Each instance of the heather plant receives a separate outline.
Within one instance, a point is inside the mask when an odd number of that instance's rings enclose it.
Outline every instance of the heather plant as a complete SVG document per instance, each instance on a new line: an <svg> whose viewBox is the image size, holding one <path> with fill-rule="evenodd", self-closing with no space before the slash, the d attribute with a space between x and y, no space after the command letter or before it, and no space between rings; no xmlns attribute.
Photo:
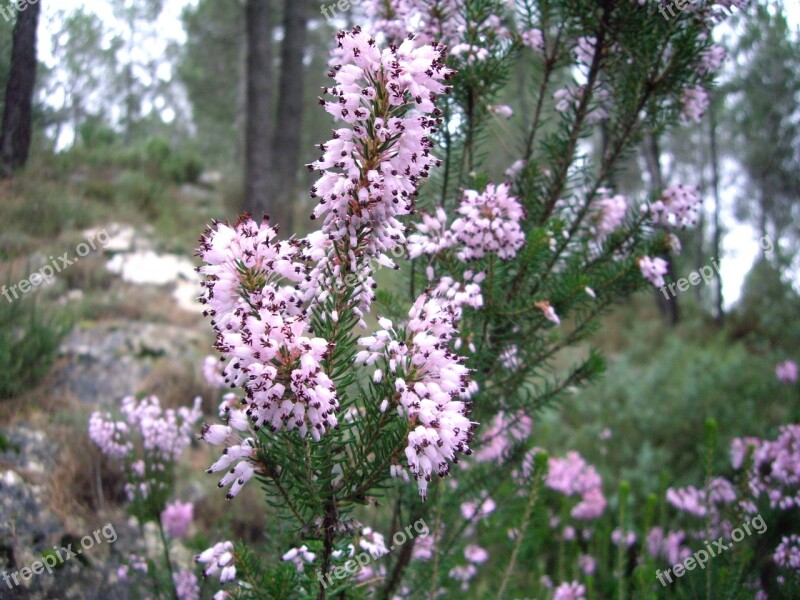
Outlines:
<svg viewBox="0 0 800 600"><path fill-rule="evenodd" d="M626 0L524 1L462 0L384 2L365 2L372 27L338 33L330 61L332 82L320 102L338 125L309 168L319 175L310 195L318 201L311 217L322 225L304 238L281 238L267 217L244 215L234 224L213 222L198 246L206 307L221 358L216 378L232 389L220 402L220 422L203 424L201 438L221 451L210 469L233 504L244 486L258 484L280 525L266 552L224 539L196 557L206 576L219 577L223 587L216 598L434 597L467 594L505 598L525 594L537 569L555 598L581 598L594 586L623 599L634 590L628 551L637 543L627 484L621 487L612 513L597 471L576 453L551 458L536 449L535 415L603 372L603 359L592 349L566 368L560 360L568 348L586 348L602 314L643 287L664 285L669 254L681 251L673 230L693 224L701 199L696 189L674 182L646 197L628 198L614 189L615 170L645 133L699 120L708 104L707 88L724 55L711 41L710 28L730 2L703 2L665 22L654 3ZM520 126L504 141L515 148L516 158L500 174L487 167L483 147L493 122L515 116L513 108L496 102L520 63L531 76L533 111L516 116ZM353 560L358 549L377 548L377 558L367 566ZM384 268L398 271L390 284L377 288L376 273ZM500 550L496 531L508 532L513 551ZM429 534L411 537L409 527L423 518ZM560 559L552 561L543 543L558 540ZM653 594L656 578L638 587Z"/></svg>
<svg viewBox="0 0 800 600"><path fill-rule="evenodd" d="M155 523L163 553L163 565L153 558L131 554L116 574L122 581L145 582L147 593L142 593L142 598L153 592L158 597L187 599L199 597L200 589L197 577L191 569L181 569L173 563L170 553L170 541L185 537L193 518L194 505L190 502L169 501L174 491L176 465L192 441L194 428L202 415L198 397L191 408L164 409L156 396L150 396L140 399L130 396L121 401L121 418L117 419L108 412L97 411L91 415L88 426L88 437L108 460L119 463L125 471L127 504L128 511L143 529L147 523Z"/></svg>

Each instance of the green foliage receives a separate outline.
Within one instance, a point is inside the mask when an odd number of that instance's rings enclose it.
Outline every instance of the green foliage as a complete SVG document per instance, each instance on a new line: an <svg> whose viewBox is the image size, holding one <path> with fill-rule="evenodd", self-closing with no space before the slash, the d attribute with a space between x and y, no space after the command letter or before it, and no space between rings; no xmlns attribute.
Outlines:
<svg viewBox="0 0 800 600"><path fill-rule="evenodd" d="M757 226L762 235L773 234L775 240L785 236L796 244L800 241L792 225L800 216L797 211L800 182L800 162L797 157L800 146L800 124L796 119L800 106L800 40L787 21L787 14L782 2L765 2L754 7L754 18L748 20L736 51L742 63L727 87L733 101L728 114L731 130L736 133L732 150L747 174L746 194L739 197L739 213Z"/></svg>
<svg viewBox="0 0 800 600"><path fill-rule="evenodd" d="M748 343L762 351L769 348L780 349L793 356L800 338L800 299L791 282L784 276L779 268L770 262L762 259L755 264L746 277L742 291L742 297L731 317L732 325L738 335L746 339Z"/></svg>
<svg viewBox="0 0 800 600"><path fill-rule="evenodd" d="M142 212L150 218L156 218L164 208L167 198L167 192L163 183L150 177L144 173L136 171L126 171L119 178L116 184L114 200L116 204Z"/></svg>
<svg viewBox="0 0 800 600"><path fill-rule="evenodd" d="M92 221L92 215L88 212L86 201L62 187L44 185L37 170L30 170L15 180L14 197L0 204L0 217L8 230L15 230L42 239L51 239L65 231L88 227ZM24 240L17 239L17 243L12 243L8 251L12 252L15 245L25 248Z"/></svg>
<svg viewBox="0 0 800 600"><path fill-rule="evenodd" d="M80 142L84 147L90 150L100 150L105 151L118 141L119 137L113 129L97 118L91 118L82 123L79 128L78 134Z"/></svg>
<svg viewBox="0 0 800 600"><path fill-rule="evenodd" d="M177 75L186 87L193 109L193 115L200 133L197 141L204 156L226 164L232 163L237 153L238 137L237 126L238 91L244 74L241 64L244 39L244 16L242 7L234 3L211 0L201 0L194 6L187 6L182 13L182 20L187 33L187 42L180 50Z"/></svg>
<svg viewBox="0 0 800 600"><path fill-rule="evenodd" d="M36 385L47 372L56 355L60 342L70 329L70 320L65 313L47 313L39 309L34 298L23 297L10 303L4 297L0 297L0 400L9 399Z"/></svg>
<svg viewBox="0 0 800 600"><path fill-rule="evenodd" d="M601 382L580 392L558 415L548 415L545 445L563 448L575 448L597 463L606 478L624 477L630 481L639 497L659 490L658 475L663 474L674 484L703 481L705 465L695 460L704 436L705 419L711 417L718 423L721 446L725 448L734 436L765 436L790 417L791 407L764 401L783 395L774 377L773 362L765 357L756 356L741 343L732 344L723 333L704 340L687 339L676 332L652 334L652 329L643 323L631 331L632 346L625 352L615 357ZM715 469L717 473L726 473L727 455L718 454ZM609 442L598 441L600 433L608 427L613 436Z"/></svg>

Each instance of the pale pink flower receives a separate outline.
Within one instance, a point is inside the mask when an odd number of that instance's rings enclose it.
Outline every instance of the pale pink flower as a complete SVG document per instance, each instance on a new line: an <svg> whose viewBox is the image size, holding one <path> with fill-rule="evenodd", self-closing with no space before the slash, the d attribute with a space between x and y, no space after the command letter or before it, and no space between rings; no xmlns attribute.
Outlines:
<svg viewBox="0 0 800 600"><path fill-rule="evenodd" d="M661 258L653 258L646 256L638 258L638 264L644 278L657 288L659 288L665 285L664 277L668 272L668 265L667 261Z"/></svg>
<svg viewBox="0 0 800 600"><path fill-rule="evenodd" d="M623 534L623 533L619 528L615 528L612 532L611 537L612 542L617 546L624 545L628 547L633 546L636 542L637 537L635 533L631 531L628 531Z"/></svg>
<svg viewBox="0 0 800 600"><path fill-rule="evenodd" d="M581 570L585 575L589 576L593 575L596 571L597 562L594 557L588 554L581 554L578 560L578 565Z"/></svg>
<svg viewBox="0 0 800 600"><path fill-rule="evenodd" d="M204 359L203 368L203 374L206 381L209 386L215 388L223 388L227 386L223 373L222 364L218 357L214 356L208 356Z"/></svg>
<svg viewBox="0 0 800 600"><path fill-rule="evenodd" d="M569 583L563 583L556 588L553 596L553 600L583 600L586 596L586 591L585 587L576 581Z"/></svg>
<svg viewBox="0 0 800 600"><path fill-rule="evenodd" d="M523 43L527 46L538 52L544 52L545 46L544 38L541 30L535 28L522 32L521 37Z"/></svg>
<svg viewBox="0 0 800 600"><path fill-rule="evenodd" d="M610 118L613 105L612 99L610 94L606 89L600 88L595 88L589 105L589 109L585 117L586 122L590 124L595 124ZM557 90L553 96L556 101L555 109L559 112L565 112L577 109L583 101L584 96L587 90L586 86L581 85L579 86L570 86Z"/></svg>
<svg viewBox="0 0 800 600"><path fill-rule="evenodd" d="M508 178L513 179L524 169L527 163L525 160L520 159L514 162L504 173Z"/></svg>
<svg viewBox="0 0 800 600"><path fill-rule="evenodd" d="M688 227L696 224L698 211L702 203L702 199L697 188L689 185L671 184L663 191L658 200L651 205L649 209L654 223L672 227Z"/></svg>
<svg viewBox="0 0 800 600"><path fill-rule="evenodd" d="M510 106L506 105L489 105L488 108L490 111L499 116L506 119L510 119L513 115L513 110Z"/></svg>
<svg viewBox="0 0 800 600"><path fill-rule="evenodd" d="M469 583L477 574L477 568L471 563L466 565L453 567L448 574L451 579L462 582L461 590L466 592L469 588Z"/></svg>
<svg viewBox="0 0 800 600"><path fill-rule="evenodd" d="M488 551L474 544L471 544L465 547L464 554L469 563L478 564L483 564L489 559L489 555Z"/></svg>
<svg viewBox="0 0 800 600"><path fill-rule="evenodd" d="M281 557L284 562L288 561L294 563L297 573L303 573L305 570L305 565L311 563L315 560L316 555L308 550L307 546L303 545L298 548L292 548Z"/></svg>
<svg viewBox="0 0 800 600"><path fill-rule="evenodd" d="M723 63L726 57L726 51L721 45L713 44L698 55L698 60L695 69L699 75L707 75L712 74L719 70Z"/></svg>
<svg viewBox="0 0 800 600"><path fill-rule="evenodd" d="M452 233L448 230L446 214L441 207L437 207L434 214L421 212L421 222L415 223L416 232L408 236L408 247L409 257L413 259L423 254L434 255L454 245L456 241Z"/></svg>
<svg viewBox="0 0 800 600"><path fill-rule="evenodd" d="M194 513L194 506L192 502L183 503L179 501L175 501L167 504L161 515L161 521L167 535L173 538L180 538L186 535L193 519Z"/></svg>
<svg viewBox="0 0 800 600"><path fill-rule="evenodd" d="M782 383L789 384L793 384L797 382L798 378L798 364L791 360L786 360L775 365L775 373L777 380Z"/></svg>
<svg viewBox="0 0 800 600"><path fill-rule="evenodd" d="M701 87L696 87L686 88L683 90L681 114L681 120L685 123L700 123L710 103L709 94Z"/></svg>
<svg viewBox="0 0 800 600"><path fill-rule="evenodd" d="M800 536L794 534L787 536L782 536L781 542L777 547L773 555L773 559L776 564L782 567L796 571L800 571Z"/></svg>
<svg viewBox="0 0 800 600"><path fill-rule="evenodd" d="M481 432L479 449L474 453L474 461L479 462L493 462L502 463L515 444L525 441L531 434L533 424L531 418L521 410L509 415L500 410L493 418L488 427Z"/></svg>
<svg viewBox="0 0 800 600"><path fill-rule="evenodd" d="M622 225L624 221L628 206L628 202L625 196L620 194L612 195L611 189L601 188L598 191L601 197L593 201L592 208L591 226L590 231L594 234L598 241L602 241Z"/></svg>
<svg viewBox="0 0 800 600"><path fill-rule="evenodd" d="M458 454L469 453L468 441L473 425L467 416L468 407L465 401L478 389L469 379L469 370L464 366L462 358L449 349L449 343L458 336L456 325L461 315L461 303L478 302L473 292L460 293L461 285L454 289L451 283L423 293L410 309L408 323L401 329L382 329L358 342L364 349L355 356L356 362L371 365L380 360L386 377L394 382L396 410L416 425L408 435L408 443L405 453L409 469L416 479L421 497L426 498L427 483L434 473L444 478Z"/></svg>
<svg viewBox="0 0 800 600"><path fill-rule="evenodd" d="M461 216L452 223L451 228L455 238L465 246L458 253L459 260L468 261L482 258L487 254L496 254L502 259L512 259L524 245L525 237L519 224L525 216L524 210L516 197L509 195L510 184L495 185L489 184L482 194L472 190L465 191L458 211Z"/></svg>
<svg viewBox="0 0 800 600"><path fill-rule="evenodd" d="M182 569L172 574L175 590L179 600L200 600L200 588L197 576L190 570L186 569Z"/></svg>
<svg viewBox="0 0 800 600"><path fill-rule="evenodd" d="M233 545L230 541L218 543L195 557L196 563L207 565L204 569L203 573L205 577L215 576L218 572L222 584L230 581L234 581L236 576L236 570L234 562Z"/></svg>

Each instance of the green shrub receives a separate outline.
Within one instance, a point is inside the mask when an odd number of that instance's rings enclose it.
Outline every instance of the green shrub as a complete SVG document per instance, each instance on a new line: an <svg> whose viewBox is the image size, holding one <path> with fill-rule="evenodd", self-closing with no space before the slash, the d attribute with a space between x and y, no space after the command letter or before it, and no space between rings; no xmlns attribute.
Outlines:
<svg viewBox="0 0 800 600"><path fill-rule="evenodd" d="M641 326L630 332L630 338L635 341L632 347L609 361L608 371L601 382L582 391L564 405L559 416L548 415L545 429L550 440L539 442L549 449L573 447L595 462L612 481L623 478L631 482L638 497L658 491L659 475L666 474L672 486L703 481L703 464L699 460L706 418L714 418L719 425L719 448L716 472L723 474L730 468L728 449L731 437L769 435L790 417L790 407L782 402L768 402L780 397L782 391L774 376L772 358L755 355L740 343L730 343L723 333L704 341L692 341L674 331L659 336ZM612 438L606 442L598 439L605 428L611 429Z"/></svg>
<svg viewBox="0 0 800 600"><path fill-rule="evenodd" d="M46 314L38 307L34 298L21 298L10 303L4 297L0 297L0 400L14 397L37 383L46 373L56 355L60 342L70 329L70 320L65 313Z"/></svg>
<svg viewBox="0 0 800 600"><path fill-rule="evenodd" d="M196 183L198 180L203 170L203 165L199 158L191 154L176 153L172 155L161 164L161 176L176 183Z"/></svg>
<svg viewBox="0 0 800 600"><path fill-rule="evenodd" d="M27 178L20 180L20 187L17 191L17 198L0 206L0 214L6 229L23 231L29 235L40 238L54 238L63 231L73 229L81 229L92 225L92 216L87 205L82 199L64 191L64 187L50 186Z"/></svg>
<svg viewBox="0 0 800 600"><path fill-rule="evenodd" d="M115 131L109 127L101 119L88 119L79 127L79 138L83 146L90 149L107 148L115 143L118 137Z"/></svg>
<svg viewBox="0 0 800 600"><path fill-rule="evenodd" d="M129 208L142 213L149 218L157 218L164 208L166 201L166 190L163 183L144 173L140 172L129 171L122 174L116 183L115 202L118 206Z"/></svg>
<svg viewBox="0 0 800 600"><path fill-rule="evenodd" d="M146 140L142 148L142 162L146 169L153 172L160 172L163 165L174 155L169 141L159 137L154 137Z"/></svg>

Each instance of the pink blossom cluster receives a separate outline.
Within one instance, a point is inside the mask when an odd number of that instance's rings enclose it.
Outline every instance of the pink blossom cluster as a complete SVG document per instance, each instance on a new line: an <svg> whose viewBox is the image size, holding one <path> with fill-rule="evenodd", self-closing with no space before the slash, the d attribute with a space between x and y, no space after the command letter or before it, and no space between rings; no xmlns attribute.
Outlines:
<svg viewBox="0 0 800 600"><path fill-rule="evenodd" d="M672 531L665 535L663 527L657 526L651 529L646 539L646 545L649 555L655 559L663 559L670 565L679 563L692 554L692 550L688 546L684 545L687 536L685 532L681 530Z"/></svg>
<svg viewBox="0 0 800 600"><path fill-rule="evenodd" d="M468 544L464 550L464 556L467 560L467 564L453 567L449 573L450 578L454 580L462 583L461 588L463 592L469 589L469 582L477 575L478 571L477 567L489 560L489 554L487 550L475 544Z"/></svg>
<svg viewBox="0 0 800 600"><path fill-rule="evenodd" d="M389 3L385 0L365 0L366 13L375 31L383 34L389 42L399 43L411 34L417 35L422 43L429 43L435 40L450 45L456 40L461 38L466 26L462 14L464 9L463 0L393 0Z"/></svg>
<svg viewBox="0 0 800 600"><path fill-rule="evenodd" d="M531 48L535 51L540 53L545 51L545 42L543 34L541 30L537 28L532 28L521 33L521 39L523 44Z"/></svg>
<svg viewBox="0 0 800 600"><path fill-rule="evenodd" d="M186 569L182 569L172 574L173 581L178 600L200 600L200 588L197 576L190 570Z"/></svg>
<svg viewBox="0 0 800 600"><path fill-rule="evenodd" d="M501 259L507 260L515 257L520 248L524 245L525 236L519 224L525 216L525 211L516 197L509 195L510 184L505 183L500 185L489 184L482 194L474 190L465 190L458 211L460 216L447 228L447 215L441 207L437 207L435 214L423 214L421 222L416 224L416 233L409 236L408 242L409 257L415 258L423 254L435 255L449 248L456 247L456 257L463 262L480 259L489 254L495 254Z"/></svg>
<svg viewBox="0 0 800 600"><path fill-rule="evenodd" d="M260 225L248 218L242 218L234 226L218 223L206 232L198 252L206 264L199 271L206 276L204 301L217 335L215 346L227 362L224 373L226 383L244 388L248 415L256 430L265 425L273 431L297 429L303 437L309 432L316 441L330 428L336 427L338 403L333 383L321 367L329 342L312 334L304 313L304 300L295 287L306 275L306 267L299 259L301 244L294 241L275 241L276 232L265 219Z"/></svg>
<svg viewBox="0 0 800 600"><path fill-rule="evenodd" d="M174 502L167 504L161 515L161 521L167 535L173 538L180 538L185 536L188 531L194 516L194 506L192 502L183 503L179 501Z"/></svg>
<svg viewBox="0 0 800 600"><path fill-rule="evenodd" d="M128 466L131 479L126 485L126 491L131 502L137 497L148 498L157 486L161 490L168 484L160 479L160 475L166 472L168 467L176 462L191 442L193 426L201 417L200 398L196 398L192 407L182 407L178 409L162 409L158 397L150 396L138 401L131 396L123 399L121 409L125 420L114 420L109 413L95 412L90 417L88 431L90 440L108 457L117 460L125 460ZM138 455L136 450L140 446L144 454Z"/></svg>
<svg viewBox="0 0 800 600"><path fill-rule="evenodd" d="M721 67L726 57L726 51L721 45L713 44L698 54L698 60L695 69L699 75L708 75L717 72Z"/></svg>
<svg viewBox="0 0 800 600"><path fill-rule="evenodd" d="M192 408L182 407L176 409L162 409L159 400L156 396L149 396L139 401L130 396L123 399L121 409L130 428L138 430L141 436L142 444L148 459L163 462L176 462L191 442L194 425L202 416L200 408L201 398L195 398Z"/></svg>
<svg viewBox="0 0 800 600"><path fill-rule="evenodd" d="M437 207L434 214L421 212L421 221L415 222L416 232L408 236L408 252L411 259L417 258L423 254L434 255L438 254L444 250L453 246L456 242L453 234L447 227L447 215L442 207Z"/></svg>
<svg viewBox="0 0 800 600"><path fill-rule="evenodd" d="M455 581L461 582L460 591L466 592L470 587L469 583L477 574L477 567L471 563L464 565L458 565L450 569L448 576Z"/></svg>
<svg viewBox="0 0 800 600"><path fill-rule="evenodd" d="M587 463L577 451L569 451L564 458L549 457L547 474L545 480L546 487L568 497L580 496L580 502L572 508L570 513L573 518L580 520L593 520L599 518L605 510L607 502L602 490L602 479L593 466ZM526 482L532 474L534 457L540 450L533 447L525 456L521 470L513 474L520 483Z"/></svg>
<svg viewBox="0 0 800 600"><path fill-rule="evenodd" d="M750 489L755 500L766 495L771 507L786 510L800 506L800 424L791 424L782 427L776 440L759 440L751 438L737 439L732 442L732 463L735 468L741 468L747 447L751 445L755 446L752 469L749 475Z"/></svg>
<svg viewBox="0 0 800 600"><path fill-rule="evenodd" d="M510 184L506 183L496 186L490 183L482 194L470 189L465 192L458 211L460 215L452 224L451 229L456 240L465 246L458 253L459 260L467 261L483 258L485 254L496 254L502 259L512 259L524 244L525 237L519 224L525 215L523 207L515 197L509 195Z"/></svg>
<svg viewBox="0 0 800 600"><path fill-rule="evenodd" d="M646 256L638 258L638 264L643 277L654 286L659 288L665 285L664 277L668 272L668 265L667 261L661 258L653 258Z"/></svg>
<svg viewBox="0 0 800 600"><path fill-rule="evenodd" d="M580 495L582 500L570 511L573 517L580 520L592 520L598 518L604 511L607 503L602 490L602 480L594 467L590 465L575 451L571 451L563 458L552 457L548 459L548 472L545 481L546 486L567 496Z"/></svg>
<svg viewBox="0 0 800 600"><path fill-rule="evenodd" d="M306 545L303 545L298 548L293 548L286 552L282 557L282 561L293 563L297 572L301 573L305 571L305 565L313 562L316 557L315 553L309 551Z"/></svg>
<svg viewBox="0 0 800 600"><path fill-rule="evenodd" d="M130 429L126 421L113 421L109 413L94 412L89 418L88 432L89 438L100 450L103 455L116 460L121 460L134 451L133 443L129 440Z"/></svg>
<svg viewBox="0 0 800 600"><path fill-rule="evenodd" d="M123 565L118 568L116 574L121 581L126 581L130 580L131 570L141 573L147 574L149 570L147 561L145 558L134 553L128 555L128 564Z"/></svg>
<svg viewBox="0 0 800 600"><path fill-rule="evenodd" d="M510 344L505 347L498 357L499 362L504 369L511 371L517 371L522 365L522 361L519 354L519 347L515 344Z"/></svg>
<svg viewBox="0 0 800 600"><path fill-rule="evenodd" d="M610 118L612 107L612 102L611 95L606 89L595 87L592 92L592 96L588 111L585 117L586 122L590 124L595 124ZM584 96L587 92L587 87L584 85L570 86L557 90L553 96L556 101L555 109L560 112L566 112L571 109L577 109L583 101Z"/></svg>
<svg viewBox="0 0 800 600"><path fill-rule="evenodd" d="M685 123L700 123L704 115L710 104L709 96L706 90L699 86L684 88L681 100L681 120Z"/></svg>
<svg viewBox="0 0 800 600"><path fill-rule="evenodd" d="M778 381L785 384L795 384L798 380L798 364L791 360L786 360L775 365L775 374Z"/></svg>
<svg viewBox="0 0 800 600"><path fill-rule="evenodd" d="M204 359L203 366L203 375L206 382L211 388L222 388L226 387L227 383L224 376L222 364L219 358L215 356L208 356Z"/></svg>
<svg viewBox="0 0 800 600"><path fill-rule="evenodd" d="M490 56L489 51L484 47L477 45L464 43L460 43L453 46L450 50L450 56L459 58L467 65L473 65L477 63L486 61Z"/></svg>
<svg viewBox="0 0 800 600"><path fill-rule="evenodd" d="M225 471L226 473L217 485L221 487L231 486L226 498L230 499L235 497L246 483L252 478L256 471L256 447L254 439L250 437L243 438L238 432L250 432L247 415L243 410L231 407L229 403L224 401L221 410L228 424L204 424L200 438L210 444L215 445L226 444L221 456L206 472L211 473Z"/></svg>
<svg viewBox="0 0 800 600"><path fill-rule="evenodd" d="M206 565L203 572L204 577L208 577L213 576L219 573L220 582L224 584L235 580L236 574L236 568L234 562L233 543L229 541L225 541L216 544L210 548L195 556L195 561L200 564Z"/></svg>
<svg viewBox="0 0 800 600"><path fill-rule="evenodd" d="M351 263L361 250L372 256L383 255L405 242L404 226L397 219L412 212L417 185L439 161L432 153L432 137L442 120L434 104L438 95L449 91L444 82L453 72L444 65L444 48L435 43L419 47L410 39L382 51L371 37L357 29L338 34L338 47L334 54L336 63L330 71L336 84L325 91L335 99L325 102L325 109L338 120L349 125L334 131L334 139L320 146L324 154L309 167L322 175L312 188L312 196L320 199L312 216L324 218L323 231L330 240L350 242ZM370 235L359 242L359 232L369 229Z"/></svg>
<svg viewBox="0 0 800 600"><path fill-rule="evenodd" d="M649 210L654 223L673 227L687 227L696 225L698 211L702 203L702 198L697 188L691 185L671 184L662 192L657 201L650 206Z"/></svg>
<svg viewBox="0 0 800 600"><path fill-rule="evenodd" d="M628 204L626 197L620 194L612 195L612 191L607 188L600 188L598 191L600 197L592 203L593 214L591 220L591 232L597 239L601 241L616 230L624 221L627 212Z"/></svg>
<svg viewBox="0 0 800 600"><path fill-rule="evenodd" d="M573 53L577 62L583 65L591 65L595 54L595 50L597 43L596 37L591 36L582 36L577 39L576 45L573 50Z"/></svg>
<svg viewBox="0 0 800 600"><path fill-rule="evenodd" d="M581 570L585 575L589 576L593 575L596 571L597 567L597 562L595 558L591 555L587 554L580 554L578 561L578 565Z"/></svg>
<svg viewBox="0 0 800 600"><path fill-rule="evenodd" d="M779 566L796 571L800 571L800 536L794 534L787 536L782 536L781 542L776 548L773 555L773 559Z"/></svg>
<svg viewBox="0 0 800 600"><path fill-rule="evenodd" d="M450 344L457 335L456 325L461 315L461 308L454 303L426 291L416 300L409 313L409 319L404 328L396 330L389 319L380 319L381 329L373 335L360 339L359 344L365 348L356 355L356 362L371 365L381 360L385 368L376 372L375 379L380 381L384 375L391 378L391 384L395 393L391 398L399 414L407 418L410 429L405 453L410 470L417 480L420 496L426 497L428 482L434 472L443 478L450 470L449 462L458 462L457 453L471 453L468 445L473 425L467 417L468 407L465 401L473 394L476 388L469 378L469 371L463 364L463 359L450 349ZM391 399L386 399L380 409L386 411Z"/></svg>
<svg viewBox="0 0 800 600"><path fill-rule="evenodd" d="M586 587L577 581L572 582L565 582L558 586L554 591L553 600L582 600L586 598Z"/></svg>
<svg viewBox="0 0 800 600"><path fill-rule="evenodd" d="M710 481L704 489L700 489L690 486L683 488L668 488L666 495L666 501L680 511L705 521L705 526L691 531L691 535L698 539L724 537L728 539L733 528L732 524L723 517L723 507L732 505L739 500L737 493L731 482L723 477L716 477ZM739 506L745 506L740 501Z"/></svg>
<svg viewBox="0 0 800 600"><path fill-rule="evenodd" d="M514 112L512 108L507 105L502 104L498 105L489 105L487 108L493 113L505 119L509 119L513 116Z"/></svg>
<svg viewBox="0 0 800 600"><path fill-rule="evenodd" d="M731 504L736 501L737 495L733 486L726 478L718 477L708 483L707 489L698 489L693 486L682 488L668 488L666 495L667 501L680 511L703 519L710 513L716 518L719 514L717 508L723 505Z"/></svg>
<svg viewBox="0 0 800 600"><path fill-rule="evenodd" d="M479 442L479 448L474 455L474 461L479 462L494 462L500 464L504 462L514 445L526 441L531 434L533 423L531 418L521 410L508 415L505 411L500 411L493 418L490 424L481 434Z"/></svg>
<svg viewBox="0 0 800 600"><path fill-rule="evenodd" d="M614 545L619 546L632 547L636 543L637 539L635 532L631 531L624 531L619 528L615 528L612 532L611 536L611 540Z"/></svg>

